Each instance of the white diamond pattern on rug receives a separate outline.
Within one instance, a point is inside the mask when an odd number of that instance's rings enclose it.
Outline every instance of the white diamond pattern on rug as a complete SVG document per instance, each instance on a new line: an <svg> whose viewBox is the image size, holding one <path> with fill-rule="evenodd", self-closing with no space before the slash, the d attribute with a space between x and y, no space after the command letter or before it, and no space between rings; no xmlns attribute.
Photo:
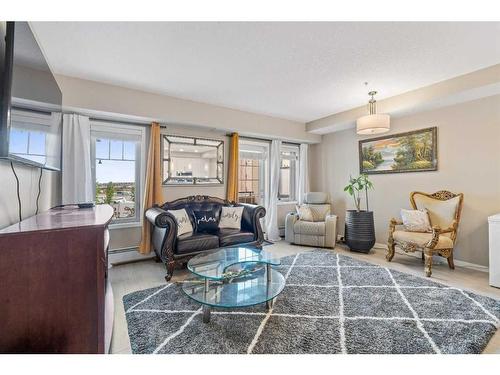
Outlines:
<svg viewBox="0 0 500 375"><path fill-rule="evenodd" d="M291 271L287 280L288 284L313 285L320 285L324 286L333 285L338 285L337 274L337 269L332 267L317 267L319 268L311 267L294 267Z"/></svg>
<svg viewBox="0 0 500 375"><path fill-rule="evenodd" d="M424 327L436 344L439 346L442 353L447 354L478 353L482 351L482 347L485 337L485 334L490 335L486 337L488 341L494 333L490 328L490 323L480 322L472 324L464 322L450 321L423 321ZM442 334L444 325L446 328L447 335Z"/></svg>
<svg viewBox="0 0 500 375"><path fill-rule="evenodd" d="M236 354L245 352L247 348L250 344L259 325L262 319L262 315L213 314L211 321L205 324L201 319L195 319L184 329L183 333L173 339L158 352L160 354L172 354L193 353L216 354L223 353ZM208 341L212 344L208 347L205 345Z"/></svg>
<svg viewBox="0 0 500 375"><path fill-rule="evenodd" d="M276 268L286 277L286 287L276 299L273 309L268 311L261 305L238 309L214 309L211 321L207 324L202 323L200 305L187 297L177 283L127 294L123 299L133 353L366 353L478 353L482 351L500 324L500 301L445 286L426 279L383 268L326 250L317 250L281 259L283 265Z"/></svg>
<svg viewBox="0 0 500 375"><path fill-rule="evenodd" d="M343 294L344 298L344 314L349 317L370 316L383 318L394 317L406 317L411 318L412 314L406 305L402 300L398 292L393 288L344 288Z"/></svg>
<svg viewBox="0 0 500 375"><path fill-rule="evenodd" d="M345 286L363 286L367 285L374 286L392 286L393 283L390 277L384 269L380 267L358 268L352 267L348 267L344 268L342 266L340 270L341 274L344 287Z"/></svg>
<svg viewBox="0 0 500 375"><path fill-rule="evenodd" d="M277 354L286 354L290 353L299 354L315 353L322 354L336 354L341 352L339 341L339 323L338 319L330 319L303 317L299 316L293 317L288 316L272 315L265 327L258 342L253 349L253 353L258 354L274 353ZM282 336L274 333L278 331L288 338L284 341ZM299 336L297 332L301 333Z"/></svg>
<svg viewBox="0 0 500 375"><path fill-rule="evenodd" d="M406 320L383 320L363 319L351 320L347 319L346 324L346 345L349 353L373 354L429 354L434 353L432 346L418 328L416 321ZM377 346L372 344L377 342ZM407 339L411 336L411 340Z"/></svg>
<svg viewBox="0 0 500 375"><path fill-rule="evenodd" d="M336 257L331 257L331 253L314 251L312 252L305 252L299 254L296 262L296 266L315 266L313 267L322 266L337 266L337 261Z"/></svg>
<svg viewBox="0 0 500 375"><path fill-rule="evenodd" d="M311 288L304 286L286 286L285 288L279 297L279 303L276 303L273 309L273 314L284 314L305 315L314 316L318 315L323 316L339 316L338 286L326 289L324 288ZM315 303L311 304L309 299L303 297L306 292L309 298L314 298Z"/></svg>
<svg viewBox="0 0 500 375"><path fill-rule="evenodd" d="M464 319L469 320L473 319L480 320L491 320L487 314L471 300L464 296L459 290L451 289L432 289L405 289L404 294L415 310L421 318L454 319ZM442 303L443 299L447 303Z"/></svg>

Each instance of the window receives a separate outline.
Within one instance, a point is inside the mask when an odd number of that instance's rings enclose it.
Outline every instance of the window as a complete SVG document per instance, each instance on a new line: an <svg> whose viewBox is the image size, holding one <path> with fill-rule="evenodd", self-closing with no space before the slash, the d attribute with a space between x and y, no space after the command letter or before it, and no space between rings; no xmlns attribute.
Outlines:
<svg viewBox="0 0 500 375"><path fill-rule="evenodd" d="M239 146L239 189L238 200L242 203L246 203L264 205L267 192L267 180L268 160L267 158L269 146L268 142L262 142L240 139Z"/></svg>
<svg viewBox="0 0 500 375"><path fill-rule="evenodd" d="M260 166L259 160L253 159L245 158L239 160L239 177L239 202L244 203L256 204L259 197Z"/></svg>
<svg viewBox="0 0 500 375"><path fill-rule="evenodd" d="M109 125L101 126L91 123L91 151L93 163L92 167L94 180L96 204L109 204L114 208L113 224L139 222L141 218L141 188L143 180L143 169L144 130L136 126L125 125L117 126Z"/></svg>
<svg viewBox="0 0 500 375"><path fill-rule="evenodd" d="M44 165L51 166L58 169L61 149L60 144L59 131L61 118L60 113L49 113L34 111L28 111L20 109L14 109L12 112L12 125L9 136L9 153L19 157L25 159Z"/></svg>
<svg viewBox="0 0 500 375"><path fill-rule="evenodd" d="M46 136L45 132L13 127L10 133L10 145L9 150L12 154L37 162L44 165L46 161L46 152L45 150Z"/></svg>
<svg viewBox="0 0 500 375"><path fill-rule="evenodd" d="M280 173L278 195L278 199L281 201L294 201L297 199L296 194L296 190L298 175L298 169L299 147L294 145L286 145L282 145L280 156Z"/></svg>

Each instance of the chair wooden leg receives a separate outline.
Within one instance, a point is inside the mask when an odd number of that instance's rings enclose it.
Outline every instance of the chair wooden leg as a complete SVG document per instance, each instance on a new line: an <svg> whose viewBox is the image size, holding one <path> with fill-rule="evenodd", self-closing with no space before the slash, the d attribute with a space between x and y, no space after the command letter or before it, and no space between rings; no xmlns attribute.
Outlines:
<svg viewBox="0 0 500 375"><path fill-rule="evenodd" d="M432 250L426 248L424 249L425 267L425 273L427 277L430 277L432 273Z"/></svg>
<svg viewBox="0 0 500 375"><path fill-rule="evenodd" d="M388 244L388 250L386 256L386 260L390 262L393 258L395 253L395 245L394 243L392 244Z"/></svg>
<svg viewBox="0 0 500 375"><path fill-rule="evenodd" d="M421 258L424 263L425 260L425 256L423 251L422 250Z"/></svg>
<svg viewBox="0 0 500 375"><path fill-rule="evenodd" d="M454 270L455 268L453 257L453 253L451 253L449 257L447 259L448 264L450 269Z"/></svg>

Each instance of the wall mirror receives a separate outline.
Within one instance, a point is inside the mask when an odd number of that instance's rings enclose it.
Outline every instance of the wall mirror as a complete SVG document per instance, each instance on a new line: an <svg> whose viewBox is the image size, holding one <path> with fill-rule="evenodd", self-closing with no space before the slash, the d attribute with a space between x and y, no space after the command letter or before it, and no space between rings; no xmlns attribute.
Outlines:
<svg viewBox="0 0 500 375"><path fill-rule="evenodd" d="M224 142L220 140L168 135L162 135L163 148L163 185L183 185L206 184L223 184L224 172Z"/></svg>

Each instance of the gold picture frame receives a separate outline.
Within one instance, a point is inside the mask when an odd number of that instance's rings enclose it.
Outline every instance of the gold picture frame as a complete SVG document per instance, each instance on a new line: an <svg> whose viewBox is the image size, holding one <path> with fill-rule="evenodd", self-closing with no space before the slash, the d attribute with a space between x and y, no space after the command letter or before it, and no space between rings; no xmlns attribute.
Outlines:
<svg viewBox="0 0 500 375"><path fill-rule="evenodd" d="M417 172L436 171L438 167L437 148L437 127L431 127L423 129L362 140L359 141L359 166L361 174L376 174L399 173Z"/></svg>

